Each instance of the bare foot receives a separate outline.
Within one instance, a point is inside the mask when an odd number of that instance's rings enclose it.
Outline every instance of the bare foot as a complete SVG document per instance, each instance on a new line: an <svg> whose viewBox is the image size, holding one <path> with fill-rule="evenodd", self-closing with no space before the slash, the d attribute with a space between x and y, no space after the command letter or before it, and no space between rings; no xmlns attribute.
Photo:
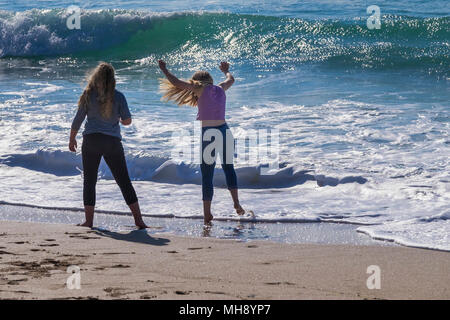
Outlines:
<svg viewBox="0 0 450 320"><path fill-rule="evenodd" d="M245 210L242 208L240 204L235 204L234 207L236 211L237 214L239 215L243 215L245 214Z"/></svg>
<svg viewBox="0 0 450 320"><path fill-rule="evenodd" d="M207 215L205 215L204 218L204 225L210 225L212 220L213 220L213 215L211 214Z"/></svg>
<svg viewBox="0 0 450 320"><path fill-rule="evenodd" d="M210 237L211 227L212 227L212 223L207 224L209 225L204 225L203 228L203 237Z"/></svg>
<svg viewBox="0 0 450 320"><path fill-rule="evenodd" d="M142 221L138 222L135 222L135 224L139 231L140 230L144 229L149 228L143 221Z"/></svg>
<svg viewBox="0 0 450 320"><path fill-rule="evenodd" d="M77 224L77 226L86 227L92 228L93 224L91 223L85 222L81 224Z"/></svg>

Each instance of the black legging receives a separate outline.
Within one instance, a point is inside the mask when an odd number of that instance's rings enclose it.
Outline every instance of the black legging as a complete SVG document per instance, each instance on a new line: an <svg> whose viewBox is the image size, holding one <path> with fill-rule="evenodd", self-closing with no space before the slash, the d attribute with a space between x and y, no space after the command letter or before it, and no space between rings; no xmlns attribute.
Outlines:
<svg viewBox="0 0 450 320"><path fill-rule="evenodd" d="M106 163L120 188L127 205L137 202L137 197L129 177L122 144L119 138L99 133L85 135L83 138L82 151L84 184L83 195L84 205L95 206L96 196L96 187L99 164L103 155Z"/></svg>

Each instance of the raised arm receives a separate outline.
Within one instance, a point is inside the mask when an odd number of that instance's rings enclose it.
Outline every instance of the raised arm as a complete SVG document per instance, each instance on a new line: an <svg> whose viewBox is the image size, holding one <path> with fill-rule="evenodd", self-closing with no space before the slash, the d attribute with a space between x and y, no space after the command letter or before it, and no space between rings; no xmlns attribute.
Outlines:
<svg viewBox="0 0 450 320"><path fill-rule="evenodd" d="M226 76L226 80L220 83L219 82L219 86L223 88L223 90L226 90L230 88L233 84L235 80L231 73L229 71L229 63L227 62L221 62L220 69L225 75Z"/></svg>
<svg viewBox="0 0 450 320"><path fill-rule="evenodd" d="M166 64L163 60L159 60L158 62L161 70L170 82L175 86L181 89L185 89L193 91L196 89L194 85L188 82L179 79L167 70Z"/></svg>

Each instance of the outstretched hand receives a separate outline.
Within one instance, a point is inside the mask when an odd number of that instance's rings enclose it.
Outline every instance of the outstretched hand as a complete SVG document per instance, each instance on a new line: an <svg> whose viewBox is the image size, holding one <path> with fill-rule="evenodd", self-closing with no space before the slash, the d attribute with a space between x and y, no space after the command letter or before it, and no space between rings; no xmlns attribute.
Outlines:
<svg viewBox="0 0 450 320"><path fill-rule="evenodd" d="M219 67L222 72L225 73L229 72L229 63L227 62L221 62L220 67Z"/></svg>
<svg viewBox="0 0 450 320"><path fill-rule="evenodd" d="M163 71L167 69L166 66L166 65L165 61L164 61L160 59L159 61L158 59L159 68Z"/></svg>

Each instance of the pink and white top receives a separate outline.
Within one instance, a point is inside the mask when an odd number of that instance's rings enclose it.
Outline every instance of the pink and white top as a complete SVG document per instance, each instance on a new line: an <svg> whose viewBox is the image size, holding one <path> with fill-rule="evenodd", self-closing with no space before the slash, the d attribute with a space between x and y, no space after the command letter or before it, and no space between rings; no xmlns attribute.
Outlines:
<svg viewBox="0 0 450 320"><path fill-rule="evenodd" d="M197 120L225 120L225 115L226 97L225 92L222 87L214 85L207 85L203 90L202 94L198 100L198 109Z"/></svg>

